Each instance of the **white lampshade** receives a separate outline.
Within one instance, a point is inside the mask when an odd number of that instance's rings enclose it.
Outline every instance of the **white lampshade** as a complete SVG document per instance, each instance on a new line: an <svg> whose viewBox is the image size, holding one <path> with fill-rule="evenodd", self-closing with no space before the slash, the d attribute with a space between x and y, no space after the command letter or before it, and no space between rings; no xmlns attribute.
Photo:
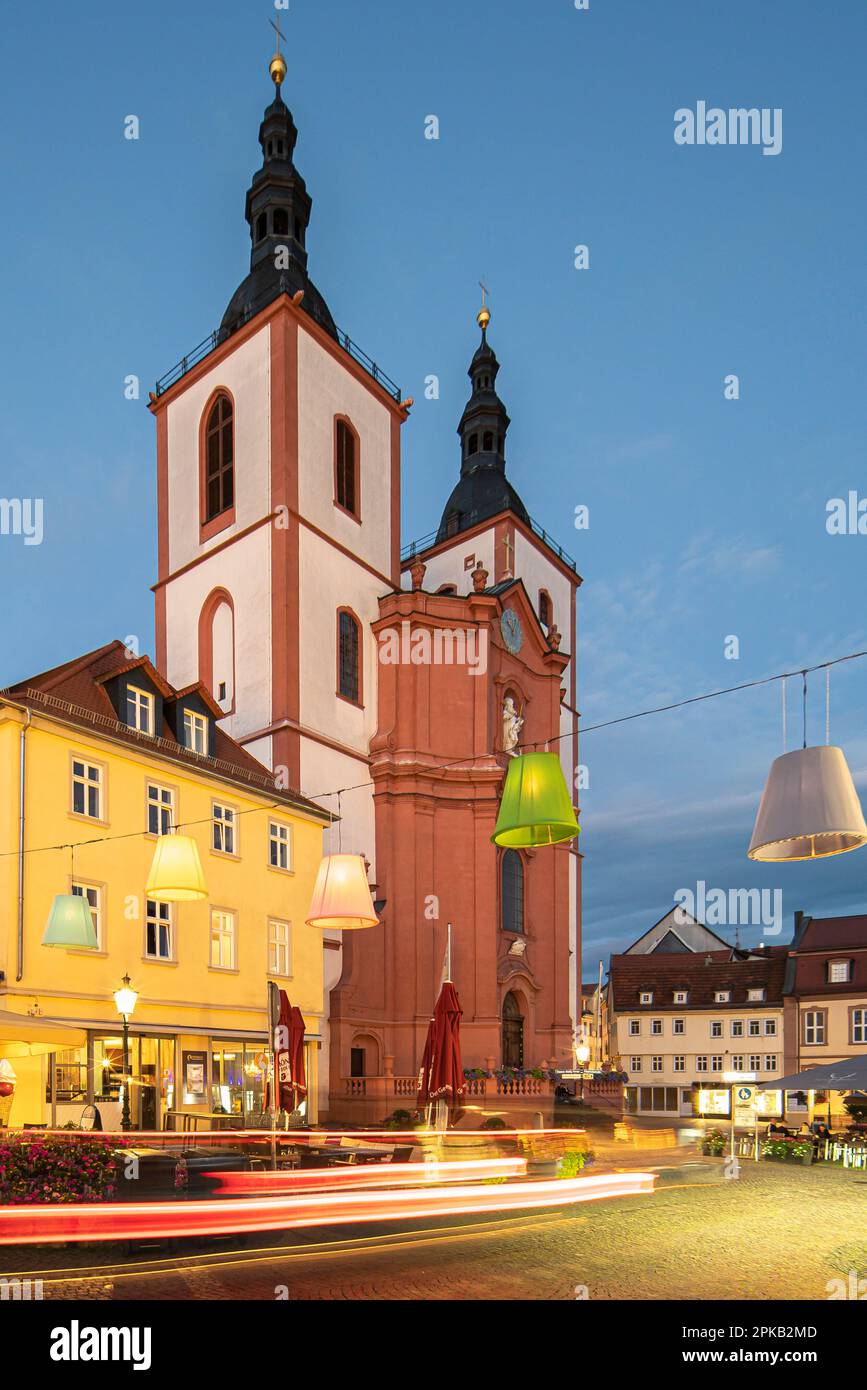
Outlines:
<svg viewBox="0 0 867 1390"><path fill-rule="evenodd" d="M337 854L324 856L320 863L309 912L306 920L309 925L347 930L371 927L379 923L374 909L364 861L360 855Z"/></svg>
<svg viewBox="0 0 867 1390"><path fill-rule="evenodd" d="M842 749L832 746L816 746L793 751L779 756L772 764L760 804L748 853L749 858L760 861L796 861L840 854L862 847L867 841L867 828L859 799Z"/></svg>

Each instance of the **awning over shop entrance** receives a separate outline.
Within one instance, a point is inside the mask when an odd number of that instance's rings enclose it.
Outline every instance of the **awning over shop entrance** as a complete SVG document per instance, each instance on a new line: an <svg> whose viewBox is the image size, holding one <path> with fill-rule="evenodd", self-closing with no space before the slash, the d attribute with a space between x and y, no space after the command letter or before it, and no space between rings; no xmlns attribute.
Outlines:
<svg viewBox="0 0 867 1390"><path fill-rule="evenodd" d="M86 1046L87 1035L84 1029L48 1018L20 1015L0 1009L0 1055L9 1058L45 1055L59 1050Z"/></svg>
<svg viewBox="0 0 867 1390"><path fill-rule="evenodd" d="M804 1090L867 1091L867 1053L831 1063L814 1067L797 1073L767 1081L761 1084L760 1089L793 1091Z"/></svg>

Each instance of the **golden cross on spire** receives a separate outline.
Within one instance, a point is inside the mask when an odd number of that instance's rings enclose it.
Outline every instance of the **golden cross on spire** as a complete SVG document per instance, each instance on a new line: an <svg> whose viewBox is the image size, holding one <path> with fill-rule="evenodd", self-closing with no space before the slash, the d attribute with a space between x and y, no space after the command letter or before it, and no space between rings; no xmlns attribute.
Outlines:
<svg viewBox="0 0 867 1390"><path fill-rule="evenodd" d="M486 298L488 290L484 280L480 279L479 284L482 291L482 306L477 316L477 322L484 333L490 321L491 315L486 302Z"/></svg>
<svg viewBox="0 0 867 1390"><path fill-rule="evenodd" d="M285 36L283 35L279 25L279 20L269 19L269 22L276 32L277 36L277 53L280 54L280 43L282 39L285 43Z"/></svg>
<svg viewBox="0 0 867 1390"><path fill-rule="evenodd" d="M269 19L269 22L276 32L277 38L277 44L275 53L272 58L269 67L270 74L275 84L279 88L286 75L287 68L285 60L280 50L280 44L285 38L279 25L279 20Z"/></svg>

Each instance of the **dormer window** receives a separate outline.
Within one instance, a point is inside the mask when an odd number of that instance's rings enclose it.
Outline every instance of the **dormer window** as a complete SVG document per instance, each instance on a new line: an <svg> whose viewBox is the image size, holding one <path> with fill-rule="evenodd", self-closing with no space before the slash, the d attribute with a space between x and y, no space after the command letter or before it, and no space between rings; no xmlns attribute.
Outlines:
<svg viewBox="0 0 867 1390"><path fill-rule="evenodd" d="M676 1004L686 1004L688 1001L688 990L675 990L673 994L673 1002Z"/></svg>
<svg viewBox="0 0 867 1390"><path fill-rule="evenodd" d="M208 722L206 717L190 709L184 709L183 716L183 742L185 747L191 751L208 756Z"/></svg>
<svg viewBox="0 0 867 1390"><path fill-rule="evenodd" d="M827 979L828 983L848 983L851 979L851 962L848 960L833 960L827 962Z"/></svg>
<svg viewBox="0 0 867 1390"><path fill-rule="evenodd" d="M154 726L155 698L151 693L130 685L127 689L127 713L126 722L129 727L149 736L154 736Z"/></svg>
<svg viewBox="0 0 867 1390"><path fill-rule="evenodd" d="M748 988L747 995L748 1002L761 1002L765 1000L766 996L766 991L764 987L759 988Z"/></svg>
<svg viewBox="0 0 867 1390"><path fill-rule="evenodd" d="M714 999L716 1003L729 1003L731 1000L731 990L717 990L715 992Z"/></svg>
<svg viewBox="0 0 867 1390"><path fill-rule="evenodd" d="M645 1005L652 1005L653 1001L653 992L645 990L640 992L639 997L640 1004Z"/></svg>

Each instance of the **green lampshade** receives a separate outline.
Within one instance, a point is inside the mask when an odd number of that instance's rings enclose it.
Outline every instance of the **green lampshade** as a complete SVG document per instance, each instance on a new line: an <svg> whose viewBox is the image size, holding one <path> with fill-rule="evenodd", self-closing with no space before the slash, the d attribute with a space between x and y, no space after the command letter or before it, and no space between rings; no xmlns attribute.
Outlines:
<svg viewBox="0 0 867 1390"><path fill-rule="evenodd" d="M492 842L501 846L520 848L554 844L572 839L580 832L558 755L550 752L536 752L517 756L510 760Z"/></svg>
<svg viewBox="0 0 867 1390"><path fill-rule="evenodd" d="M65 947L72 949L97 949L98 942L88 901L83 896L75 894L63 894L55 896L42 939L43 946Z"/></svg>

